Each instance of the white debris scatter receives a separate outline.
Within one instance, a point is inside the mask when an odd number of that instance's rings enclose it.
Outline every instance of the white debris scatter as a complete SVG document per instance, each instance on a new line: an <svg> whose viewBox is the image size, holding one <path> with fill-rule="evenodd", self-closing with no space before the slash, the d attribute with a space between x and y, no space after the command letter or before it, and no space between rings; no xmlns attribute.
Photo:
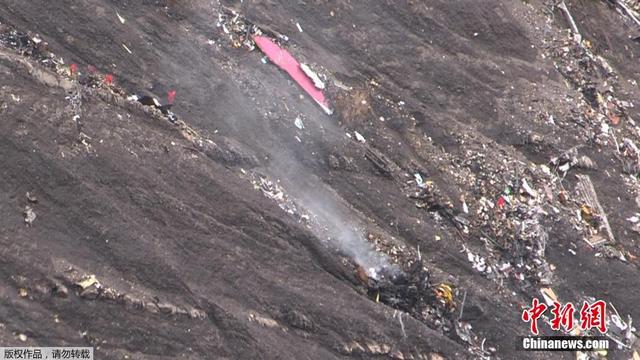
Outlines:
<svg viewBox="0 0 640 360"><path fill-rule="evenodd" d="M355 131L354 132L355 136L358 141L365 144L366 140L359 132Z"/></svg>
<svg viewBox="0 0 640 360"><path fill-rule="evenodd" d="M286 195L284 191L277 183L270 180L266 177L255 173L252 182L254 187L262 192L264 196L277 202L279 207L287 213L298 217L300 216L298 208L294 201Z"/></svg>
<svg viewBox="0 0 640 360"><path fill-rule="evenodd" d="M302 34L303 30L301 26L297 21L296 24L296 25L300 33L301 32Z"/></svg>
<svg viewBox="0 0 640 360"><path fill-rule="evenodd" d="M126 21L117 11L116 14L118 18L122 25L123 24L126 22Z"/></svg>
<svg viewBox="0 0 640 360"><path fill-rule="evenodd" d="M473 254L472 252L465 248L464 250L467 254L468 259L471 263L473 268L479 272L489 274L493 272L493 271L492 267L487 264L485 258L477 254Z"/></svg>
<svg viewBox="0 0 640 360"><path fill-rule="evenodd" d="M325 85L323 81L320 78L307 64L301 63L300 66L301 70L313 81L315 87L319 89L325 89Z"/></svg>
<svg viewBox="0 0 640 360"><path fill-rule="evenodd" d="M304 129L304 125L302 120L299 116L295 119L294 123L297 128L301 130Z"/></svg>

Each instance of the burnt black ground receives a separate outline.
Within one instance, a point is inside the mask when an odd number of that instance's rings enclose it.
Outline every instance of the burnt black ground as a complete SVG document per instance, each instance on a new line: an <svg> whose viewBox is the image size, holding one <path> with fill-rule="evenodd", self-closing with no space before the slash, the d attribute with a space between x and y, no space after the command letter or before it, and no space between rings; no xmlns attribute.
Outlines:
<svg viewBox="0 0 640 360"><path fill-rule="evenodd" d="M477 309L472 328L502 359L570 357L574 354L515 353L515 336L527 334L528 327L520 319L520 309L536 291L510 284L500 287L472 269L451 226L436 222L407 198L405 182L383 176L364 157L365 148L343 135L355 128L406 173L421 170L453 200L470 191L446 171L451 159L465 159L468 148L481 149L489 156L541 163L572 146L585 143L574 124L551 127L535 119L543 107L563 118L574 106L564 96L580 96L568 88L548 57L542 57L546 5L541 1L317 1L313 2L255 1L213 3L206 1L4 1L0 5L0 23L39 34L64 60L115 74L117 83L131 93L145 89L160 95L173 88L179 93L173 110L195 130L219 144L232 144L239 157L227 161L204 156L172 126L141 111L93 96L83 103L82 126L91 148L79 143L64 89L45 86L9 57L0 58L1 257L0 296L0 344L18 344L17 334L27 334L27 345L98 345L98 358L160 359L165 358L384 358L397 351L418 358L438 354L451 359L471 357L464 345L405 316L406 339L391 307L370 300L334 250L253 188L242 170L262 172L282 182L296 196L323 186L350 212L345 221L357 220L422 252L437 281L451 281L467 294L467 307ZM289 35L295 56L327 69L336 79L363 92L368 104L361 112L339 105L334 117L325 116L276 66L262 64L260 52L233 48L216 24L221 6L236 9L256 25ZM640 320L637 304L640 282L636 264L596 257L564 217L549 221L548 261L557 267L552 287L561 298L575 301L584 294L612 302L620 312ZM633 101L639 91L626 80L638 79L637 61L640 45L628 39L630 30L620 15L601 1L573 1L571 8L595 52L608 59L619 73L622 97ZM638 254L638 238L625 219L637 211L635 190L622 185L619 164L606 149L590 146L584 151L598 163L598 171L576 170L591 174L618 241L632 254ZM50 285L62 281L69 265L124 293L205 311L206 319L146 312L114 302L79 298L70 284L68 299L49 295ZM344 345L354 342L392 347L386 354L344 352ZM37 196L35 223L26 228L23 218L26 191ZM328 165L329 154L353 159L352 167L335 169ZM541 147L526 143L531 132L545 135ZM566 25L558 12L550 31L560 34ZM301 113L307 129L300 134L292 122ZM566 252L570 242L578 244L576 257ZM613 352L609 358L629 358L629 353ZM345 95L333 86L331 101ZM17 295L20 287L29 289L26 299ZM503 185L488 193L497 198ZM511 167L502 175L506 180L515 170ZM469 246L481 244L478 239L469 239ZM309 326L299 326L302 315ZM119 23L116 11L127 21ZM566 187L575 183L570 174Z"/></svg>

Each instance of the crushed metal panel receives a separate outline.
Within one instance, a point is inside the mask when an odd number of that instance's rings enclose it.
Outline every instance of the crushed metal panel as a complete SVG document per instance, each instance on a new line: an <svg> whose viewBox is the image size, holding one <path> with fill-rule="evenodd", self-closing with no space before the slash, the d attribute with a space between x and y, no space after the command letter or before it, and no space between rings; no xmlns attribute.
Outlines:
<svg viewBox="0 0 640 360"><path fill-rule="evenodd" d="M579 195L588 206L597 211L597 215L601 218L603 226L609 241L615 244L615 239L606 215L598 199L596 191L590 178L588 175L581 175L579 174L575 176L578 180L577 189Z"/></svg>

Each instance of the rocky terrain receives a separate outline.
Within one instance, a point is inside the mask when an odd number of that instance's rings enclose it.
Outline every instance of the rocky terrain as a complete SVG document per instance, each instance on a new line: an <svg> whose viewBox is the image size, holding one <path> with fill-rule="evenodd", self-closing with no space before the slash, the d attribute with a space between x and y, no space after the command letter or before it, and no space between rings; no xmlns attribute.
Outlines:
<svg viewBox="0 0 640 360"><path fill-rule="evenodd" d="M0 10L0 344L27 346L94 346L97 359L487 359L640 359L637 339L640 233L640 116L635 105L638 96L639 4L632 0L450 0L400 1L160 0L2 0ZM612 347L607 353L517 352L517 336L529 335L529 325L520 319L533 298L579 303L596 299L609 303L607 320ZM325 110L256 43L256 36L268 39L309 67L331 108ZM543 319L539 320L543 335L558 335ZM171 109L139 100L150 95Z"/></svg>

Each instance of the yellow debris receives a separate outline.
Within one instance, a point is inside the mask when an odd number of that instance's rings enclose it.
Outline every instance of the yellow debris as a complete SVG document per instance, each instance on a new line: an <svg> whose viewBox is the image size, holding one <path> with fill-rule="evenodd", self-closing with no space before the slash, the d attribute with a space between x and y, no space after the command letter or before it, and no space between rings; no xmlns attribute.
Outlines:
<svg viewBox="0 0 640 360"><path fill-rule="evenodd" d="M451 285L446 283L442 283L435 287L435 292L436 296L441 302L447 306L454 307L454 298L453 289Z"/></svg>
<svg viewBox="0 0 640 360"><path fill-rule="evenodd" d="M582 220L591 225L593 225L595 218L595 211L588 205L586 204L582 204L580 208L580 213Z"/></svg>
<svg viewBox="0 0 640 360"><path fill-rule="evenodd" d="M99 284L98 280L96 279L95 275L92 274L82 280L77 282L76 285L77 285L83 289L85 289L95 284Z"/></svg>

